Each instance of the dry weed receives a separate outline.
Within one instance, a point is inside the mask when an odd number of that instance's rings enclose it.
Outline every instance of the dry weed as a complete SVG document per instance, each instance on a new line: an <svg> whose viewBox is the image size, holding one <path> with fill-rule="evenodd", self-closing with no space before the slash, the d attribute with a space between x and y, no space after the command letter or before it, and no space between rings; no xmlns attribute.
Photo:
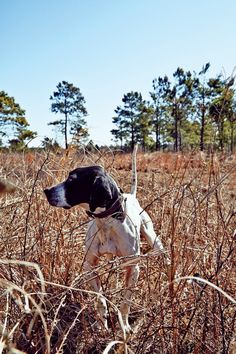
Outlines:
<svg viewBox="0 0 236 354"><path fill-rule="evenodd" d="M134 291L130 317L134 332L126 339L119 321L117 308L123 292L123 262L130 261L115 259L109 262L102 260L96 271L102 279L104 293L109 303L109 333L100 326L94 306L96 294L89 289L83 269L84 256L83 244L88 218L80 208L74 208L68 211L50 207L43 194L43 189L62 180L71 169L81 165L102 164L126 192L130 191L131 162L130 155L108 151L85 152L72 150L68 152L49 153L1 154L1 176L11 179L17 187L16 193L2 195L0 201L0 249L1 253L0 270L1 307L0 318L0 352L23 353L137 353L233 353L236 341L235 336L235 260L236 222L235 195L236 157L194 154L185 155L167 153L139 154L137 163L139 184L138 197L143 207L150 213L156 229L171 257L171 269L167 269L163 257L150 250L143 240L142 246L143 254L139 260L141 271L139 282Z"/></svg>

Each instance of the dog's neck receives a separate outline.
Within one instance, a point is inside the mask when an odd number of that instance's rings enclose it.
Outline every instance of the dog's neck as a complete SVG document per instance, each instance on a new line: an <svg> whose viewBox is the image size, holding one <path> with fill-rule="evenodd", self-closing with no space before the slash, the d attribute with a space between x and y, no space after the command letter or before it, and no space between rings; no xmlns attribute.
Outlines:
<svg viewBox="0 0 236 354"><path fill-rule="evenodd" d="M106 218L110 216L116 219L123 221L125 217L124 215L123 202L123 198L122 193L117 187L113 189L113 195L111 199L107 202L105 207L97 207L95 211L92 212L89 208L89 205L86 205L86 209L85 207L87 213L90 217L102 219Z"/></svg>

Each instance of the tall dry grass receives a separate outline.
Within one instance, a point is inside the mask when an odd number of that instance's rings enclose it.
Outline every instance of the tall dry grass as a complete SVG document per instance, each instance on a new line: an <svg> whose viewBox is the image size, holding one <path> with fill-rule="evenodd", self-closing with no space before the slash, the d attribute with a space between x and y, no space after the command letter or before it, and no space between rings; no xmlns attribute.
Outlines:
<svg viewBox="0 0 236 354"><path fill-rule="evenodd" d="M235 272L236 211L235 207L236 195L235 183L236 171L236 156L208 156L197 154L180 155L167 153L139 154L137 163L139 184L138 197L142 205L149 213L171 259L171 269L167 269L163 257L151 251L143 240L142 246L143 255L139 259L141 273L132 302L130 319L134 332L126 338L118 320L118 307L124 288L122 263L130 260L113 259L110 263L103 259L96 270L102 281L104 293L109 302L109 332L100 326L94 306L96 295L89 287L83 269L84 256L83 243L89 218L78 206L68 211L50 207L43 194L43 189L64 179L70 170L81 165L102 164L126 192L130 191L131 169L130 155L106 151L95 153L71 150L67 154L61 151L57 154L50 153L0 154L0 177L9 178L18 188L14 194L2 196L0 200L0 287L1 291L0 334L0 353L108 353L236 353L235 325L236 321L235 302L236 279Z"/></svg>

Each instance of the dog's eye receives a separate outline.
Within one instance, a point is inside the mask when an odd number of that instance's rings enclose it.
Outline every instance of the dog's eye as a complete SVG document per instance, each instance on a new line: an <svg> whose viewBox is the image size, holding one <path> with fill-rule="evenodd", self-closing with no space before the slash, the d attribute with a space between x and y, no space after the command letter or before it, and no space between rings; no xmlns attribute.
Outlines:
<svg viewBox="0 0 236 354"><path fill-rule="evenodd" d="M68 176L67 182L71 182L75 180L76 178L76 176L74 175L69 175L69 178Z"/></svg>

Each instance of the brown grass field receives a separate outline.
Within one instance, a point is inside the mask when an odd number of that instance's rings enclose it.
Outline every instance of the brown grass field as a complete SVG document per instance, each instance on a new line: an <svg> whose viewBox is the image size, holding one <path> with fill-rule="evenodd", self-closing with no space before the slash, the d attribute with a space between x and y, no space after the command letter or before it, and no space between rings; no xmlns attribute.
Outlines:
<svg viewBox="0 0 236 354"><path fill-rule="evenodd" d="M133 353L137 354L150 353L236 353L236 257L236 156L216 155L157 153L148 154L138 153L137 161L138 175L138 200L151 216L157 232L160 236L171 258L171 272L165 267L164 257L153 252L143 240L142 255L139 260L141 272L137 286L133 292L130 320L134 332L128 336L123 332L118 319L118 310L124 287L122 260L116 259L110 261L102 260L97 270L102 280L104 293L109 302L109 332L100 326L95 308L96 295L89 287L86 280L88 275L83 273L84 250L83 245L88 219L86 213L78 207L67 210L50 207L43 193L43 189L64 179L70 170L81 165L99 164L104 166L125 192L129 192L131 177L131 154L113 153L109 150L101 152L70 151L66 153L31 152L18 154L10 153L0 153L0 177L8 179L18 187L14 193L5 193L0 196L0 295L0 353Z"/></svg>

